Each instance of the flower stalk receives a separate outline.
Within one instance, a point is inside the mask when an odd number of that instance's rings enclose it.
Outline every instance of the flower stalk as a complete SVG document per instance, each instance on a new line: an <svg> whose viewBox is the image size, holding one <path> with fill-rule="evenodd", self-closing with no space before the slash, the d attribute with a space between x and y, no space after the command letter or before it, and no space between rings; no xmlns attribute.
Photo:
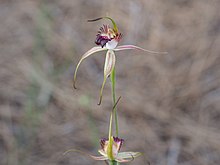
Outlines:
<svg viewBox="0 0 220 165"><path fill-rule="evenodd" d="M109 165L119 165L119 163L114 160L110 161L109 160Z"/></svg>
<svg viewBox="0 0 220 165"><path fill-rule="evenodd" d="M119 135L119 131L118 124L117 113L116 98L115 83L116 85L116 78L115 73L116 75L115 67L114 67L110 76L111 80L112 92L111 90L112 94L113 104L114 105L113 110L114 115L115 127L115 133L118 138Z"/></svg>

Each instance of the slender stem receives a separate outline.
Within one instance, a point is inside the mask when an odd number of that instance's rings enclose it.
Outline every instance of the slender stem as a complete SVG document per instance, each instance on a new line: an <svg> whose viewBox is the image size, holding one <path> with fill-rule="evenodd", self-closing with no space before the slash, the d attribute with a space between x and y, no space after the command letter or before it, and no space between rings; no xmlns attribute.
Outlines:
<svg viewBox="0 0 220 165"><path fill-rule="evenodd" d="M115 86L116 80L115 71L115 67L112 71L110 78L111 78L112 92L113 101L113 105L117 104L116 103L116 97ZM116 131L116 135L118 138L118 134L119 130L118 127L117 112L117 108L116 107L118 106L115 106L113 110L114 114L115 123Z"/></svg>
<svg viewBox="0 0 220 165"><path fill-rule="evenodd" d="M111 111L110 119L109 128L109 139L108 137L109 141L112 135L112 121L113 115L113 111Z"/></svg>
<svg viewBox="0 0 220 165"><path fill-rule="evenodd" d="M109 165L118 165L118 161L117 163L114 159L113 161L109 161Z"/></svg>
<svg viewBox="0 0 220 165"><path fill-rule="evenodd" d="M118 136L118 127L117 114L116 103L117 105L116 100L115 84L116 80L115 75L115 68L113 68L113 70L110 76L111 80L112 91L113 103L114 106L112 111L111 112L110 118L109 129L109 139L110 141L112 135L112 131L113 115L114 115L115 120L116 134L117 138ZM120 163L114 160L109 160L109 165L120 165Z"/></svg>

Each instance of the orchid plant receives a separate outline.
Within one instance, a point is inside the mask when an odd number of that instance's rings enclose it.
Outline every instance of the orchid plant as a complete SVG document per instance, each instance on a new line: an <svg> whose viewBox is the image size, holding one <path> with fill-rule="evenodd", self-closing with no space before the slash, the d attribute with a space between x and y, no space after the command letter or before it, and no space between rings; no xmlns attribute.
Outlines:
<svg viewBox="0 0 220 165"><path fill-rule="evenodd" d="M101 139L100 143L102 148L98 151L102 156L96 156L88 155L96 160L103 160L107 162L111 165L118 165L119 163L132 161L133 159L142 154L139 152L119 152L121 147L124 140L118 137L119 133L117 115L117 111L116 106L121 97L116 101L115 82L116 84L115 67L116 59L115 52L123 50L127 50L132 49L144 51L149 53L158 54L164 54L167 52L158 52L147 50L137 46L133 45L125 45L117 46L123 35L118 31L118 27L113 19L109 17L101 17L93 20L89 20L87 21L92 22L104 19L110 20L113 26L113 28L108 25L103 25L98 32L95 42L97 45L89 50L82 56L77 65L75 70L73 84L73 86L76 90L76 82L77 72L79 67L83 60L97 52L106 51L105 61L104 68L104 77L100 92L98 105L100 105L102 101L103 90L108 77L110 76L112 89L113 104L113 108L111 112L109 126L109 133L108 138ZM115 126L115 136L112 135L113 116L114 116ZM78 150L70 150L66 152L73 151L82 152Z"/></svg>

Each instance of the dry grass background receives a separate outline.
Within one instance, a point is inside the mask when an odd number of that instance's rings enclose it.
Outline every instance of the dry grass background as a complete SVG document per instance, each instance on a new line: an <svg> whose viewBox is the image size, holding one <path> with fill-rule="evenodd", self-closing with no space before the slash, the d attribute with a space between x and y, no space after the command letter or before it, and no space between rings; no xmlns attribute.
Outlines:
<svg viewBox="0 0 220 165"><path fill-rule="evenodd" d="M99 90L102 82L104 56L99 53L85 61L79 69L78 84L79 90L72 90L72 80L74 68L83 53L93 46L96 33L98 29L104 22L88 23L87 19L108 15L115 19L123 36L122 44L135 44L151 50L162 51L169 51L168 55L155 56L137 51L131 51L117 52L117 94L123 97L119 104L120 136L126 140L122 150L142 151L144 155L130 164L146 165L148 160L154 165L215 165L220 164L220 16L219 8L220 1L216 0L142 0L138 1L126 0L117 1L113 0L61 0L48 0L44 1L28 0L17 1L13 0L1 0L0 5L0 137L0 164L5 165L51 165L58 164L62 165L103 164L105 162L96 162L74 152L63 157L62 153L68 149L75 148L95 154L97 153L99 137L107 137L108 119L111 108L110 86L108 82L104 94L104 100L102 106L97 106Z"/></svg>

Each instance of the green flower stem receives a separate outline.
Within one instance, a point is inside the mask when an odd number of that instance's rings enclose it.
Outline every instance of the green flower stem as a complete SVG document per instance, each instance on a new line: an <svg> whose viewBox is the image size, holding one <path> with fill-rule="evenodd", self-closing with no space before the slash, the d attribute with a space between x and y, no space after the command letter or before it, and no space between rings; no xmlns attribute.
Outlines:
<svg viewBox="0 0 220 165"><path fill-rule="evenodd" d="M116 96L115 87L116 79L115 72L115 68L113 68L110 78L111 78L112 92L113 101L113 105L117 104L116 103ZM115 123L116 131L116 135L118 138L118 134L119 130L118 127L117 112L117 108L116 107L118 106L115 106L113 110L114 114Z"/></svg>
<svg viewBox="0 0 220 165"><path fill-rule="evenodd" d="M118 162L117 163L114 159L113 161L109 161L109 165L119 165Z"/></svg>
<svg viewBox="0 0 220 165"><path fill-rule="evenodd" d="M110 119L109 128L109 138L108 138L110 141L112 134L112 121L113 115L113 111L111 111Z"/></svg>
<svg viewBox="0 0 220 165"><path fill-rule="evenodd" d="M112 130L113 116L114 114L115 123L116 131L116 135L118 138L118 128L117 113L117 109L116 107L118 106L115 106L116 102L116 98L115 85L116 80L115 75L115 69L114 67L110 76L111 80L112 91L113 103L114 107L112 111L111 112L110 118L109 129L109 139L110 141L112 134ZM120 165L120 163L115 161L116 160L109 160L109 165Z"/></svg>

